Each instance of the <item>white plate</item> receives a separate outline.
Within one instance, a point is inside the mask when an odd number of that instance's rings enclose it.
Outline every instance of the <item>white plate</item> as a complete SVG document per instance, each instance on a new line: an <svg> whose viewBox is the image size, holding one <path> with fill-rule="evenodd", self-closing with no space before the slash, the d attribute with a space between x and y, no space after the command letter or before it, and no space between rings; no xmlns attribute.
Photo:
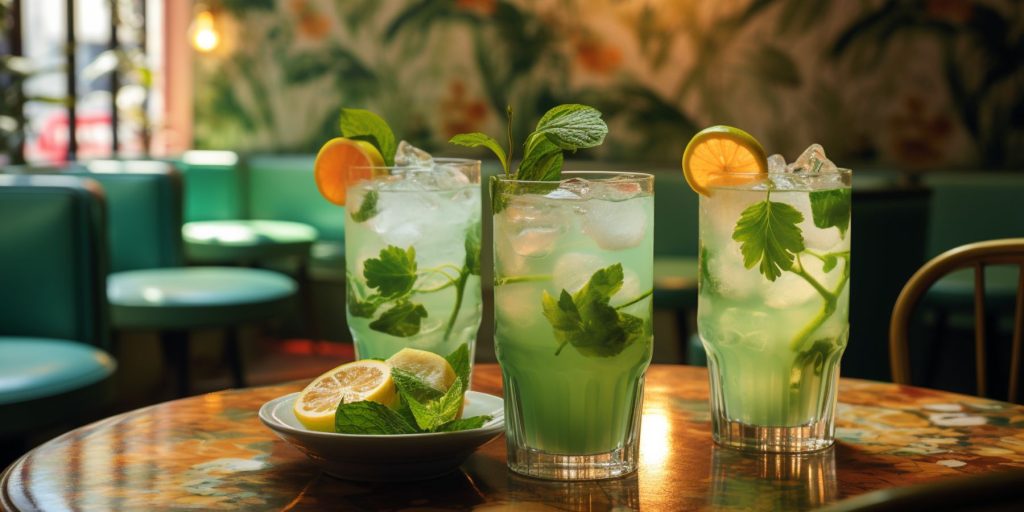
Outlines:
<svg viewBox="0 0 1024 512"><path fill-rule="evenodd" d="M293 412L294 403L298 396L297 392L274 399L264 404L259 411L259 419L280 437L304 453L330 475L343 479L368 481L416 480L436 477L455 469L476 449L498 436L504 429L503 398L469 390L465 396L464 417L491 415L492 419L480 428L453 432L389 435L366 435L331 433L308 430L297 420Z"/></svg>

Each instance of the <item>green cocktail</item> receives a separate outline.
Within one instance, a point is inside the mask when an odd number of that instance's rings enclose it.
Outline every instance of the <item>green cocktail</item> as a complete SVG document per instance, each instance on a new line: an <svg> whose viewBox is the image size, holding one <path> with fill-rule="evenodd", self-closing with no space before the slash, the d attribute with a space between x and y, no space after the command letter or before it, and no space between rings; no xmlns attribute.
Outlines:
<svg viewBox="0 0 1024 512"><path fill-rule="evenodd" d="M345 227L346 231L347 321L354 340L357 357L386 359L406 346L429 351L445 356L464 343L468 344L472 354L481 317L480 256L480 217L481 209L479 183L480 162L476 160L436 159L430 164L376 170L360 174L378 177L352 184L347 191Z"/></svg>
<svg viewBox="0 0 1024 512"><path fill-rule="evenodd" d="M494 205L496 352L503 371L506 402L506 426L509 468L526 475L559 479L593 479L624 475L636 469L644 376L652 355L651 303L653 244L653 176L630 173L562 172L562 181L520 181L496 177L492 182Z"/></svg>
<svg viewBox="0 0 1024 512"><path fill-rule="evenodd" d="M819 147L813 147L788 170L779 157L773 157L768 173L745 176L734 174L710 180L709 193L700 197L700 280L698 322L700 337L708 354L714 439L721 444L766 452L796 452L822 449L833 443L835 400L840 358L847 343L850 263L850 171L833 168Z"/></svg>

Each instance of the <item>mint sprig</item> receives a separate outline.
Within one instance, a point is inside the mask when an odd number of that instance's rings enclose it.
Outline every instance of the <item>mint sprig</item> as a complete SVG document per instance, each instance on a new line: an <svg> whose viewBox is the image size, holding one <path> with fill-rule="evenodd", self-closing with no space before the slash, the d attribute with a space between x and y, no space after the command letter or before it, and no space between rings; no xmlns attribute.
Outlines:
<svg viewBox="0 0 1024 512"><path fill-rule="evenodd" d="M353 221L358 223L362 223L376 216L379 212L378 206L379 194L376 190L370 189L365 192L359 208L350 214Z"/></svg>
<svg viewBox="0 0 1024 512"><path fill-rule="evenodd" d="M771 191L769 187L764 201L754 203L742 212L731 237L739 243L745 267L749 269L757 265L761 274L771 281L775 281L785 271L791 272L799 276L815 289L823 299L822 309L795 337L789 344L794 351L804 346L817 329L835 312L840 294L848 282L850 274L850 251L843 251L820 254L805 247L803 235L799 225L805 218L795 207L785 203L771 201ZM820 229L836 228L843 238L850 224L851 193L849 189L833 189L809 192L813 224ZM801 255L820 259L824 273L832 272L842 261L843 268L835 288L829 289L806 271ZM812 347L811 351L821 351Z"/></svg>
<svg viewBox="0 0 1024 512"><path fill-rule="evenodd" d="M360 109L342 108L339 118L339 125L342 136L351 139L367 141L376 147L381 154L386 166L393 166L397 145L395 135L386 121L378 115L368 110Z"/></svg>
<svg viewBox="0 0 1024 512"><path fill-rule="evenodd" d="M458 317L469 276L480 274L480 223L474 223L467 228L465 243L466 256L463 266L445 265L422 270L417 265L415 248L411 246L405 249L395 246L388 246L381 250L376 258L369 258L364 262L363 277L369 290L364 289L353 276L348 275L346 292L348 311L352 316L372 319L383 308L380 316L368 323L371 329L397 337L409 337L419 334L423 320L430 315L426 308L412 300L415 295L437 292L455 286L456 295L445 333L445 339L449 338ZM442 282L432 287L424 287L424 282L436 283L438 275Z"/></svg>
<svg viewBox="0 0 1024 512"><path fill-rule="evenodd" d="M517 171L513 173L510 168L513 143L509 130L509 151L507 155L499 143L494 138L481 133L459 134L451 138L450 143L471 147L483 146L492 150L502 164L506 176L513 179L533 181L557 181L561 179L561 172L564 162L563 151L574 151L599 145L603 142L608 130L606 123L601 118L601 113L592 107L579 104L563 104L555 107L546 112L539 121L534 131L528 136L524 145L524 156ZM511 124L511 109L507 108L507 113Z"/></svg>
<svg viewBox="0 0 1024 512"><path fill-rule="evenodd" d="M845 238L846 231L849 227L851 214L851 190L847 188L834 189L809 192L809 197L811 205L813 221L816 227L823 229L835 227L839 230L841 238Z"/></svg>
<svg viewBox="0 0 1024 512"><path fill-rule="evenodd" d="M556 300L545 290L542 297L543 313L553 328L556 340L560 343L554 355L558 356L568 343L580 353L587 356L610 357L621 353L625 348L642 339L645 335L644 321L638 317L621 312L610 304L611 298L621 289L624 280L622 265L617 263L606 268L596 271L580 290L572 294L563 289ZM634 300L626 303L632 304L638 301Z"/></svg>
<svg viewBox="0 0 1024 512"><path fill-rule="evenodd" d="M486 415L458 419L462 410L469 372L469 346L464 343L446 357L458 376L451 386L443 392L434 388L410 372L397 368L392 368L392 378L400 398L397 408L392 409L376 402L366 401L339 404L335 418L336 432L354 434L385 435L436 432L449 432L479 428L492 418Z"/></svg>
<svg viewBox="0 0 1024 512"><path fill-rule="evenodd" d="M775 281L783 271L788 271L793 265L795 255L804 250L804 240L798 224L803 221L803 215L795 208L789 204L770 201L770 192L765 200L749 206L742 212L733 232L732 238L739 243L745 267L749 269L757 265L761 273L770 281Z"/></svg>
<svg viewBox="0 0 1024 512"><path fill-rule="evenodd" d="M371 401L361 401L349 403L343 403L338 406L335 416L335 432L350 434L377 435L410 434L418 431L398 413L384 405Z"/></svg>

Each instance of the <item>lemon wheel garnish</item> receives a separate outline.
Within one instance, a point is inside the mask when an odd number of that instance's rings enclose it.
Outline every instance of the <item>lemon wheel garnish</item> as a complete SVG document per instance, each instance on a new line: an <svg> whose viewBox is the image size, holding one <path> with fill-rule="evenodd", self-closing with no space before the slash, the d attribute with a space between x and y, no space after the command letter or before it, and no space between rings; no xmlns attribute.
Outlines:
<svg viewBox="0 0 1024 512"><path fill-rule="evenodd" d="M372 178L375 169L384 167L384 161L379 151L369 142L338 137L324 144L318 153L314 165L314 179L321 194L329 201L338 205L345 205L347 188L356 181Z"/></svg>
<svg viewBox="0 0 1024 512"><path fill-rule="evenodd" d="M762 175L767 173L767 158L765 150L755 138L743 130L731 126L717 125L705 129L697 133L686 146L682 158L682 168L685 179L694 191L705 196L710 195L710 186L733 186L740 185L760 179Z"/></svg>
<svg viewBox="0 0 1024 512"><path fill-rule="evenodd" d="M425 383L442 392L446 391L456 379L456 375L452 367L444 357L428 351L410 348L404 348L386 360L393 367L407 371L415 375Z"/></svg>
<svg viewBox="0 0 1024 512"><path fill-rule="evenodd" d="M319 376L302 391L293 408L296 418L309 430L335 432L335 413L340 403L350 403L365 400L373 401L392 407L397 404L397 392L391 377L391 367L387 363L374 360L360 360L339 366Z"/></svg>

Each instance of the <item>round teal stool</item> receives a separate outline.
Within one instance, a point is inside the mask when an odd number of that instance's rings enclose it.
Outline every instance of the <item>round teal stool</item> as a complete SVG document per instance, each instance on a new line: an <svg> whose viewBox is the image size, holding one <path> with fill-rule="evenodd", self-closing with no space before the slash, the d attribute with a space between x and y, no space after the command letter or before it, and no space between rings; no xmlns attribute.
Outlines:
<svg viewBox="0 0 1024 512"><path fill-rule="evenodd" d="M200 264L215 263L240 263L247 264L268 259L293 256L299 258L303 262L308 259L312 245L317 241L318 233L316 229L306 224L286 221L266 220L215 220L213 221L198 221L185 223L182 229L185 246L186 257L189 261Z"/></svg>
<svg viewBox="0 0 1024 512"><path fill-rule="evenodd" d="M270 220L211 220L185 223L182 229L186 259L194 264L236 264L246 266L253 266L259 263L277 259L292 258L298 263L295 275L299 284L298 288L303 307L304 322L312 337L318 337L317 323L313 315L313 302L309 278L309 265L312 247L320 235L314 227L297 222Z"/></svg>
<svg viewBox="0 0 1024 512"><path fill-rule="evenodd" d="M165 355L177 367L179 395L184 396L189 392L188 330L207 327L225 327L227 345L235 386L245 386L241 354L238 344L237 327L242 324L259 322L267 318L283 315L291 305L291 297L296 293L297 285L290 277L273 271L246 268L224 267L181 267L124 271L111 274L107 282L107 293L111 308L112 323L122 329L145 329L159 330Z"/></svg>
<svg viewBox="0 0 1024 512"><path fill-rule="evenodd" d="M84 343L67 340L27 337L0 336L0 410L4 419L0 424L0 436L29 430L40 424L55 423L82 412L84 408L101 402L110 391L109 380L116 368L116 362L104 351Z"/></svg>

